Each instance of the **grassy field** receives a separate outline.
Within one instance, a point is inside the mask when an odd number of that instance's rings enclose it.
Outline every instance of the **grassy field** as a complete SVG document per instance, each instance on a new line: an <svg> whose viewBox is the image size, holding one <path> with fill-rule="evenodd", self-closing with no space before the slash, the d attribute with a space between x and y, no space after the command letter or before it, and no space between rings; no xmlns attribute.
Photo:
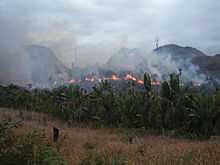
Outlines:
<svg viewBox="0 0 220 165"><path fill-rule="evenodd" d="M220 143L217 137L207 141L195 141L183 139L178 139L162 136L156 136L150 135L141 131L119 129L101 128L97 129L82 125L67 125L67 124L40 113L17 111L1 108L0 111L0 120L21 121L20 128L16 129L16 133L21 134L26 134L34 130L45 132L48 139L52 142L52 131L54 126L60 129L61 135L57 143L53 144L54 148L68 161L70 165L88 165L92 164L96 165L112 165L128 164L131 165L139 165L143 164L150 165L206 165L216 165L220 164Z"/></svg>

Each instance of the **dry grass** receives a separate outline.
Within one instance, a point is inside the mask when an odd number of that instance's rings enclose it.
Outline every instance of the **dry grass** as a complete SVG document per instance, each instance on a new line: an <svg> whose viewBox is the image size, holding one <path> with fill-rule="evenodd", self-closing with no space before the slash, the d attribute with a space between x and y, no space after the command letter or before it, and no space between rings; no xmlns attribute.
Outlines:
<svg viewBox="0 0 220 165"><path fill-rule="evenodd" d="M18 121L22 120L22 125L18 131L21 134L33 131L35 129L44 131L49 139L52 139L52 128L55 127L59 128L61 132L61 136L58 142L54 145L65 158L69 161L70 165L74 165L79 163L83 159L91 152L98 151L106 158L110 158L117 154L124 157L127 161L127 164L136 165L146 164L153 165L159 165L163 164L168 165L189 165L220 165L220 143L216 141L194 141L175 139L167 137L144 135L140 137L132 136L132 144L126 134L122 134L119 130L109 129L95 129L77 126L69 128L66 124L56 120L46 115L32 112L25 112L13 111L6 109L0 109L0 120L9 120Z"/></svg>

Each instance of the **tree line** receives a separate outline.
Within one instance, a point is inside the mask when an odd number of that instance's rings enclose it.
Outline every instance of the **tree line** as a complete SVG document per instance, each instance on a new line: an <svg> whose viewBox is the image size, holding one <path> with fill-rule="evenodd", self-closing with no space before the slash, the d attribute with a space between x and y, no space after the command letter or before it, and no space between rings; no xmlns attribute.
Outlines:
<svg viewBox="0 0 220 165"><path fill-rule="evenodd" d="M130 83L126 88L117 88L113 86L107 81L103 81L95 85L92 90L88 92L76 85L62 86L51 90L45 89L36 89L29 91L23 88L14 85L4 86L0 86L0 106L18 109L23 109L33 111L49 113L66 121L71 122L93 123L99 126L131 128L142 128L148 130L154 130L155 132L162 133L172 131L176 134L203 137L208 137L220 134L220 91L210 94L203 93L198 90L190 89L180 85L180 75L173 73L168 81L163 81L160 87L159 93L154 90L151 84L151 78L149 74L144 74L144 90L138 90L134 83Z"/></svg>

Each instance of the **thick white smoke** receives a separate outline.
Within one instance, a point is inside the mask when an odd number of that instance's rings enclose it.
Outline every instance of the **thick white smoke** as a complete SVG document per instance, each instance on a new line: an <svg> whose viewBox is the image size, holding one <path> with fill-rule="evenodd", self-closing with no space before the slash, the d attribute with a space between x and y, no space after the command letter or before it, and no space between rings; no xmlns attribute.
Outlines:
<svg viewBox="0 0 220 165"><path fill-rule="evenodd" d="M189 82L194 81L198 83L203 83L206 81L206 77L204 74L200 73L199 72L199 67L192 64L191 59L184 59L174 60L170 54L167 54L159 55L155 53L147 53L147 57L146 55L147 61L147 65L149 69L150 73L154 75L154 74L158 76L158 78L162 80L167 78L171 73L178 73L180 70L181 68L182 73L181 77L184 82Z"/></svg>

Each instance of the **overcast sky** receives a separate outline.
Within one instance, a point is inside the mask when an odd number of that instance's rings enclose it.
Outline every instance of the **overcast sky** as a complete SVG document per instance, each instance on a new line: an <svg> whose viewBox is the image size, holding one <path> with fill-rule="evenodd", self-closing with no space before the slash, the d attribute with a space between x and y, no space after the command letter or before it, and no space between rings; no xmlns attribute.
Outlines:
<svg viewBox="0 0 220 165"><path fill-rule="evenodd" d="M69 64L74 58L74 48L78 46L80 57L80 61L86 63L100 63L104 61L121 47L140 47L150 50L154 48L154 41L157 36L160 40L160 44L174 43L182 45L195 47L211 54L220 52L220 0L34 0L0 0L0 49L7 49L9 44L16 46L26 44L40 44L50 46L56 53L60 59Z"/></svg>

